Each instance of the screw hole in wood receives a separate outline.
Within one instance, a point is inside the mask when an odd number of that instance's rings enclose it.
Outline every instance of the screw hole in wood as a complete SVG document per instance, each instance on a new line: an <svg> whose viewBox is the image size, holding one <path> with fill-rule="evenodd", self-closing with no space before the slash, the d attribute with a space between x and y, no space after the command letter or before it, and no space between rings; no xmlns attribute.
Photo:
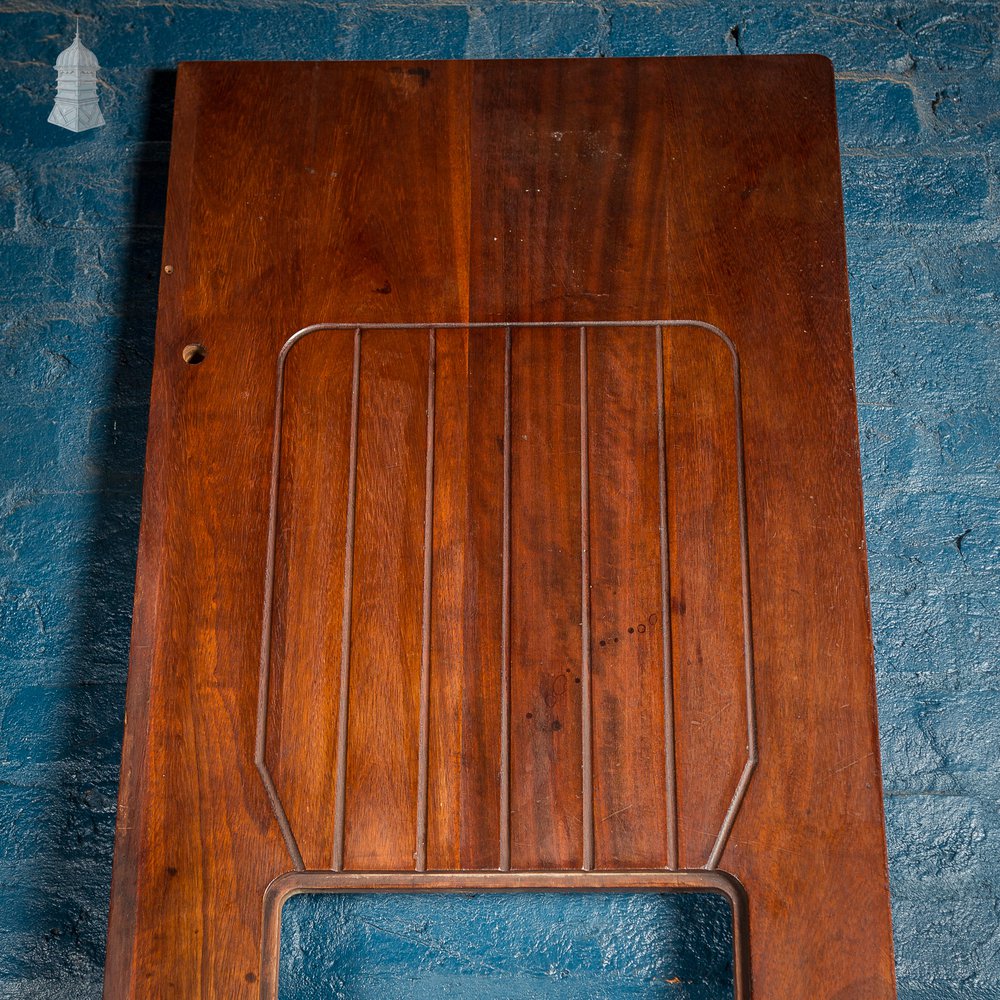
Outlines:
<svg viewBox="0 0 1000 1000"><path fill-rule="evenodd" d="M205 360L207 353L206 349L203 344L193 343L184 347L182 351L182 358L185 363L191 365L196 365L200 364Z"/></svg>

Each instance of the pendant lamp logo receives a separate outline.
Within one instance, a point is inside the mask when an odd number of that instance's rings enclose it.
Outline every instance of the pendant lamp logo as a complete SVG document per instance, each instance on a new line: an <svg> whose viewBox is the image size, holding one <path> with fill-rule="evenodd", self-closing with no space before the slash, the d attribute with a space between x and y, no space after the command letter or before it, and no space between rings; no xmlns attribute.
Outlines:
<svg viewBox="0 0 1000 1000"><path fill-rule="evenodd" d="M48 122L75 132L80 132L101 126L105 124L99 105L97 90L97 72L100 67L96 55L81 42L78 19L73 43L58 55L55 65L57 76L57 94Z"/></svg>

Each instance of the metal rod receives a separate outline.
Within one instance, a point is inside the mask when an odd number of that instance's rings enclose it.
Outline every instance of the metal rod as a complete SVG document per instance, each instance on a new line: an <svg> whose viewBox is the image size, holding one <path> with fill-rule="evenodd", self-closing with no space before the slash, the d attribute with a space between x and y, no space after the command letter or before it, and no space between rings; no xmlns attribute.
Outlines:
<svg viewBox="0 0 1000 1000"><path fill-rule="evenodd" d="M752 624L745 462L745 448L743 427L741 376L739 358L734 346L728 341L733 365L737 476L740 542L745 690L747 725L747 759L705 868L716 869L720 861L758 762L756 703Z"/></svg>
<svg viewBox="0 0 1000 1000"><path fill-rule="evenodd" d="M363 323L363 330L427 330L433 328L438 331L450 329L492 329L503 330L508 327L538 329L579 329L579 323L572 321L528 321L522 322L498 321L494 322L459 322ZM679 320L651 319L647 320L625 320L587 321L587 329L604 328L625 329L631 328L680 327L694 327L708 331L729 345L733 342L721 329L704 321L683 319ZM321 330L355 330L357 323L317 323L299 329L288 339L292 341Z"/></svg>
<svg viewBox="0 0 1000 1000"><path fill-rule="evenodd" d="M435 398L436 378L436 329L430 328L429 333L428 383L427 394L427 427L424 524L424 566L422 618L422 648L421 655L417 808L416 871L426 871L427 859L429 722L429 710L432 594L433 548Z"/></svg>
<svg viewBox="0 0 1000 1000"><path fill-rule="evenodd" d="M339 697L337 733L337 756L335 790L334 842L332 867L334 871L342 871L344 854L349 695L352 611L353 607L353 581L358 451L358 436L362 329L355 327L352 385L351 424L348 491L345 536L345 549Z"/></svg>
<svg viewBox="0 0 1000 1000"><path fill-rule="evenodd" d="M658 408L659 504L661 604L664 716L665 781L668 868L677 869L679 861L676 748L674 712L674 692L670 592L671 588L668 509L665 386L663 355L664 343L662 325L658 324L655 329Z"/></svg>
<svg viewBox="0 0 1000 1000"><path fill-rule="evenodd" d="M511 701L510 678L510 553L511 545L511 391L512 328L508 326L505 332L504 382L503 453L501 635L500 806L499 824L500 828L500 870L509 872L511 863L510 853L510 715Z"/></svg>
<svg viewBox="0 0 1000 1000"><path fill-rule="evenodd" d="M512 323L448 323L316 324L299 329L285 341L278 357L261 650L254 760L295 869L304 870L303 858L266 762L273 610L285 362L295 343L316 331L354 331L350 461L347 512L336 774L333 871L343 867L356 494L362 332L366 330L428 330L432 340L432 369L429 373L429 397L432 401L436 331L443 329L490 329L505 330L503 554L501 665L500 830L500 869L510 870L511 700L510 640L511 566L511 432ZM581 334L581 429L583 442L587 442L586 331L592 328L643 328L656 330L659 427L661 572L661 604L663 639L668 848L669 868L678 868L678 806L671 627L665 394L663 366L663 329L688 326L705 331L723 342L733 358L743 615L744 661L747 727L747 760L704 869L713 871L719 863L758 762L758 743L751 610L744 437L739 357L733 342L720 328L698 320L594 321L585 325L556 321L521 324L531 328L579 329ZM587 683L583 685L584 861L593 861L592 690L590 681L589 526L589 473L586 447L581 452L581 537L584 560L583 617L586 621L585 664ZM429 637L425 630L421 677L422 743L426 755L429 681ZM426 849L427 761L425 755L420 776L424 853ZM428 593L425 589L424 628L429 629ZM428 457L432 499L433 454ZM425 537L425 561L431 549L432 538ZM425 564L425 588L431 570ZM425 510L425 532L430 515Z"/></svg>
<svg viewBox="0 0 1000 1000"><path fill-rule="evenodd" d="M266 743L270 689L270 674L274 572L276 552L280 459L282 434L284 379L284 363L289 347L287 344L279 354L276 373L275 412L272 448L272 464L269 496L268 539L265 569L261 651L258 679L258 703L255 745L255 765L261 778L273 812L295 868L300 871L305 869L303 859L266 761Z"/></svg>
<svg viewBox="0 0 1000 1000"><path fill-rule="evenodd" d="M589 443L589 411L587 333L586 326L580 326L580 388L581 480L581 631L582 650L581 703L583 833L583 869L589 871L594 869L594 814L593 757L591 690L591 647L590 548Z"/></svg>

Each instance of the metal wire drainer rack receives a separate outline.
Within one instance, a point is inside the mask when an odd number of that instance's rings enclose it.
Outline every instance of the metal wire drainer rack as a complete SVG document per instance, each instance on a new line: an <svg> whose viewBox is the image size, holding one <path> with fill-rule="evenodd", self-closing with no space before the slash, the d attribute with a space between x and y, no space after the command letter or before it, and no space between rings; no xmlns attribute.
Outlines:
<svg viewBox="0 0 1000 1000"><path fill-rule="evenodd" d="M747 525L747 507L739 356L731 339L718 327L696 320L570 322L317 324L301 328L286 340L278 356L255 756L255 762L295 869L273 880L264 898L264 939L260 997L276 998L281 906L289 896L303 892L450 892L592 890L613 891L703 891L724 894L733 911L735 999L748 1000L750 995L749 936L746 896L738 880L718 867L758 761ZM591 722L591 652L589 534L588 401L588 329L639 328L654 333L657 347L660 581L663 634L664 736L668 863L665 869L598 871L594 870L593 757ZM582 870L511 871L510 834L511 349L515 331L541 328L578 330L580 347L581 580L583 863ZM434 446L437 331L454 330L492 330L504 336L503 490L501 631L500 866L496 871L427 872L428 748L434 488ZM427 429L419 737L415 863L413 871L365 872L343 871L352 600L362 340L366 330L425 332L428 339ZM736 466L734 472L738 497L747 758L705 864L696 870L678 868L677 772L675 747L673 673L670 628L670 572L667 497L667 468L663 354L664 337L679 327L693 327L723 342L732 360ZM354 340L342 630L334 810L334 858L330 870L308 871L266 761L272 622L286 357L297 342L320 331L353 332Z"/></svg>

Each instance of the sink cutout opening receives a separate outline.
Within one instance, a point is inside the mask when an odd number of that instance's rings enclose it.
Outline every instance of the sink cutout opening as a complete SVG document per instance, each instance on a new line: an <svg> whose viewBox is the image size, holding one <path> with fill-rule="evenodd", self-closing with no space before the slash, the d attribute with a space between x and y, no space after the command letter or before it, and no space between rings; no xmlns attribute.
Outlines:
<svg viewBox="0 0 1000 1000"><path fill-rule="evenodd" d="M705 892L535 892L491 893L332 893L295 895L284 903L281 920L279 1000L612 1000L730 1000L734 996L732 910L724 896Z"/></svg>

